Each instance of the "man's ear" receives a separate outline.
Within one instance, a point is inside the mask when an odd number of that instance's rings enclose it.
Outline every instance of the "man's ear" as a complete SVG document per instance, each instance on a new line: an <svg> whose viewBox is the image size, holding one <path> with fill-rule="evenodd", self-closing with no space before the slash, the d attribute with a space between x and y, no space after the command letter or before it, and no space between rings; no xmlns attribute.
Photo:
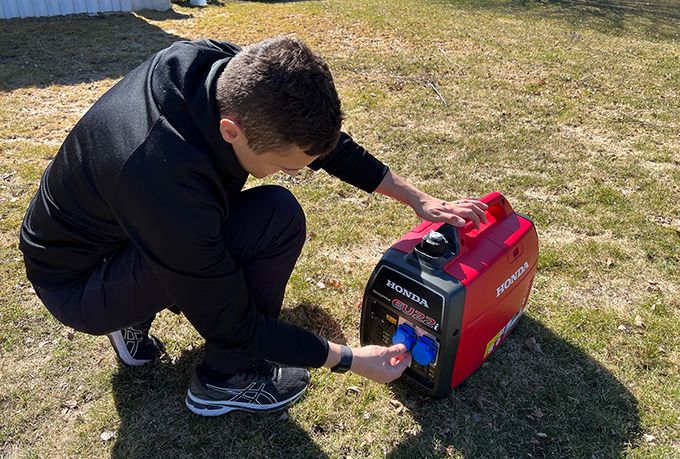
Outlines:
<svg viewBox="0 0 680 459"><path fill-rule="evenodd" d="M245 140L245 135L243 130L240 124L234 116L223 117L220 121L220 132L222 136L225 141L231 144Z"/></svg>

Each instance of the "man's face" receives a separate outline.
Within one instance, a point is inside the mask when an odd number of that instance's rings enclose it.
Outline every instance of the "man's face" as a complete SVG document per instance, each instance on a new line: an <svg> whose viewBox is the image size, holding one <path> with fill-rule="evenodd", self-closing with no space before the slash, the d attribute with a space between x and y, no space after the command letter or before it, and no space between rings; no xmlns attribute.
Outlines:
<svg viewBox="0 0 680 459"><path fill-rule="evenodd" d="M220 129L223 139L232 145L233 149L240 164L247 172L257 178L262 178L280 171L292 176L297 175L301 169L307 166L316 158L307 154L299 147L295 145L290 145L279 150L256 153L249 147L245 134L238 121L233 116L223 118L220 122Z"/></svg>
<svg viewBox="0 0 680 459"><path fill-rule="evenodd" d="M301 149L294 145L289 146L277 151L265 152L259 154L254 152L245 144L241 144L237 146L233 144L238 161L245 170L256 178L262 178L276 173L280 171L292 176L297 175L301 169L307 166L316 158L307 154Z"/></svg>

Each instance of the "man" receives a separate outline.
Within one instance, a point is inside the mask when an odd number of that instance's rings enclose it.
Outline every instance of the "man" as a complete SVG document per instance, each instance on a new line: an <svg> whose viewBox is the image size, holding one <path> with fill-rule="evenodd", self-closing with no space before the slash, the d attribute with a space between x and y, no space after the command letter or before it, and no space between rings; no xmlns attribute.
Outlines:
<svg viewBox="0 0 680 459"><path fill-rule="evenodd" d="M42 302L59 321L85 333L108 336L121 361L129 366L150 363L162 352L162 342L148 333L155 314L166 308L181 311L206 340L204 360L196 369L185 400L190 411L213 417L233 410L266 411L282 408L300 398L309 383L308 367L326 366L336 371L350 370L382 383L398 378L411 361L404 346L351 348L333 343L306 330L277 320L288 280L305 240L305 215L293 195L282 187L264 186L242 191L248 174L261 178L280 171L293 175L305 166L326 171L368 192L376 191L409 204L421 218L462 225L467 218L479 224L485 205L473 199L452 203L432 198L406 182L339 130L343 114L328 66L301 41L277 37L241 49L235 45L207 40L177 43L151 57L104 94L74 127L45 173L23 223L20 239L28 276Z"/></svg>

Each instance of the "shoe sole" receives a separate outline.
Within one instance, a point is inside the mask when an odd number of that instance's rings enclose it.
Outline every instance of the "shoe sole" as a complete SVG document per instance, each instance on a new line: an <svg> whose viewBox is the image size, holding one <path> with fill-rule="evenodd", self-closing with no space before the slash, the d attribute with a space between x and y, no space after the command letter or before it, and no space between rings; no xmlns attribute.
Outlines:
<svg viewBox="0 0 680 459"><path fill-rule="evenodd" d="M113 348L120 359L123 363L129 366L142 366L153 362L153 360L145 359L144 360L136 359L129 353L125 344L121 331L116 331L106 335L109 339Z"/></svg>
<svg viewBox="0 0 680 459"><path fill-rule="evenodd" d="M307 386L302 391L296 394L292 397L286 400L270 405L260 405L237 402L230 402L208 401L201 399L192 394L190 388L187 392L185 403L188 409L194 413L203 416L210 417L219 416L236 410L256 413L274 412L285 408L299 399L305 393Z"/></svg>

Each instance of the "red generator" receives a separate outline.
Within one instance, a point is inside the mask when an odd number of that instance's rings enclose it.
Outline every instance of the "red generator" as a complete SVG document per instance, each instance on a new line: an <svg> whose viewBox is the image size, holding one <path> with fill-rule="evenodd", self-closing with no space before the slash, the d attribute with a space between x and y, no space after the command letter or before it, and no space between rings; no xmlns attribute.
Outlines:
<svg viewBox="0 0 680 459"><path fill-rule="evenodd" d="M403 342L411 352L414 359L402 378L429 395L438 398L444 397L465 380L487 359L513 329L524 311L536 271L538 254L538 237L532 221L526 216L516 213L501 193L495 192L480 199L489 206L486 212L487 223L477 229L469 221L462 229L443 223L422 222L387 250L373 272L366 288L362 308L360 332L361 344L390 345Z"/></svg>

